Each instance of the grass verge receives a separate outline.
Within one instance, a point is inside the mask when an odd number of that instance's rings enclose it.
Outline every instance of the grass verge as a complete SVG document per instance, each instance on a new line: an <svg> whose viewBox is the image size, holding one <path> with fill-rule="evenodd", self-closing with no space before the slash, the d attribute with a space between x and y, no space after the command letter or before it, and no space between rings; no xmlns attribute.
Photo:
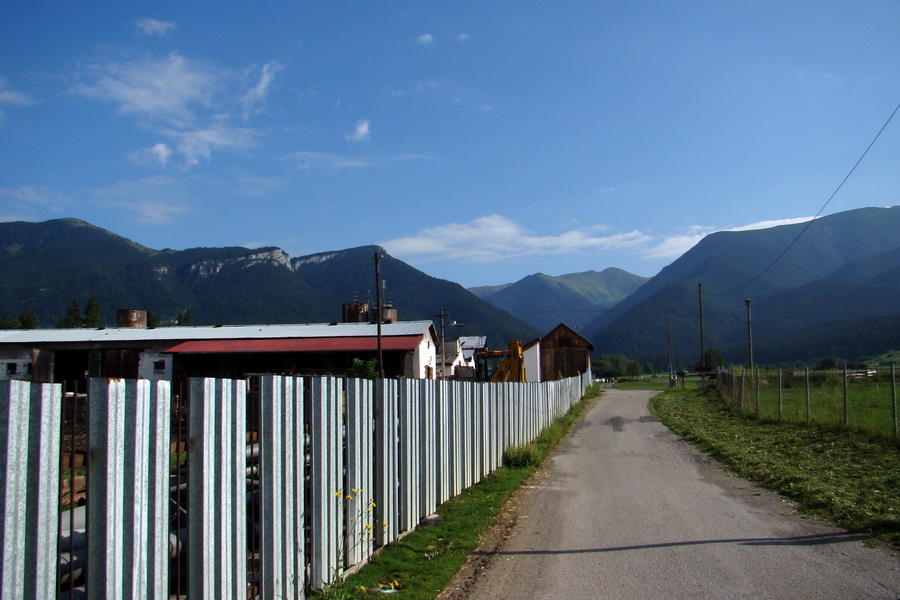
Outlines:
<svg viewBox="0 0 900 600"><path fill-rule="evenodd" d="M477 546L483 534L492 524L505 503L568 432L592 399L600 394L599 385L594 385L568 413L560 417L540 434L535 442L521 449L522 453L534 458L516 466L503 466L485 477L482 481L441 505L436 512L444 519L434 526L420 527L399 540L383 548L359 572L312 595L321 600L379 598L383 596L381 590L390 589L396 598L422 600L435 598L448 584Z"/></svg>
<svg viewBox="0 0 900 600"><path fill-rule="evenodd" d="M653 378L620 379L615 382L616 389L630 389L653 390L663 391L669 388L669 382L668 377L657 377Z"/></svg>
<svg viewBox="0 0 900 600"><path fill-rule="evenodd" d="M880 437L840 428L759 421L740 413L726 404L715 391L686 390L678 388L656 396L652 401L653 411L671 430L720 460L742 477L759 483L797 502L805 512L815 514L850 530L863 532L900 547L900 447L896 442Z"/></svg>

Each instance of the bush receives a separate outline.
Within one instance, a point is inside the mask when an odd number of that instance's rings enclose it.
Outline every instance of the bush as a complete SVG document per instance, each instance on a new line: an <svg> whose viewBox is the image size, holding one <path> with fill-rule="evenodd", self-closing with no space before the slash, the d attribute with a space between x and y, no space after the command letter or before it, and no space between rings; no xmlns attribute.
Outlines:
<svg viewBox="0 0 900 600"><path fill-rule="evenodd" d="M503 465L510 468L527 467L537 467L541 462L542 458L541 453L537 447L533 444L528 444L523 446L516 446L505 449L503 460Z"/></svg>

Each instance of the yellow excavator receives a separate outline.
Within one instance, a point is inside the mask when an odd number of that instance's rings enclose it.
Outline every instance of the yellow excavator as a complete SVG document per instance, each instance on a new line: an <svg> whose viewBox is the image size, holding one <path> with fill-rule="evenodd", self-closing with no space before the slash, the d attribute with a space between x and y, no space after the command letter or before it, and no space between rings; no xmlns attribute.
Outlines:
<svg viewBox="0 0 900 600"><path fill-rule="evenodd" d="M520 341L514 340L510 342L505 358L500 363L490 379L491 382L526 382L523 349Z"/></svg>

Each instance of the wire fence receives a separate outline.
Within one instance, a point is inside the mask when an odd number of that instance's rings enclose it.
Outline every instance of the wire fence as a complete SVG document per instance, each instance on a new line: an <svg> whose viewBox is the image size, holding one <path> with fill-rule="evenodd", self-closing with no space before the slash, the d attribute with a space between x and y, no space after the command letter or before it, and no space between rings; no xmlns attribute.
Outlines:
<svg viewBox="0 0 900 600"><path fill-rule="evenodd" d="M879 435L898 438L898 411L896 366L863 370L768 370L758 369L734 371L726 370L719 373L717 379L718 388L726 399L738 406L745 413L763 419L847 427Z"/></svg>

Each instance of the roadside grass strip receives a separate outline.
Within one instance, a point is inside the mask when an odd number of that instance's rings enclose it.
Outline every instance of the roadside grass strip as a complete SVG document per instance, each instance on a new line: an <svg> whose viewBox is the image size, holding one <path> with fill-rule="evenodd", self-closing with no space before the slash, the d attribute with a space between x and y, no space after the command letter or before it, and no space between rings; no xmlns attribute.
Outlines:
<svg viewBox="0 0 900 600"><path fill-rule="evenodd" d="M804 512L817 515L849 530L866 533L900 548L900 444L885 437L837 427L771 422L746 416L724 402L716 391L673 389L657 396L651 402L652 410L672 431L718 459L739 475L771 489L796 502Z"/></svg>
<svg viewBox="0 0 900 600"><path fill-rule="evenodd" d="M458 496L447 501L437 509L437 524L419 527L400 539L380 549L362 569L346 578L312 593L311 597L319 600L380 598L387 594L394 598L423 600L436 598L449 583L478 545L483 535L494 522L503 507L517 489L532 475L543 460L565 436L592 399L600 395L600 386L595 383L572 409L543 431L533 443L521 448L510 450L504 458L504 465ZM526 460L511 459L513 455L530 457Z"/></svg>

